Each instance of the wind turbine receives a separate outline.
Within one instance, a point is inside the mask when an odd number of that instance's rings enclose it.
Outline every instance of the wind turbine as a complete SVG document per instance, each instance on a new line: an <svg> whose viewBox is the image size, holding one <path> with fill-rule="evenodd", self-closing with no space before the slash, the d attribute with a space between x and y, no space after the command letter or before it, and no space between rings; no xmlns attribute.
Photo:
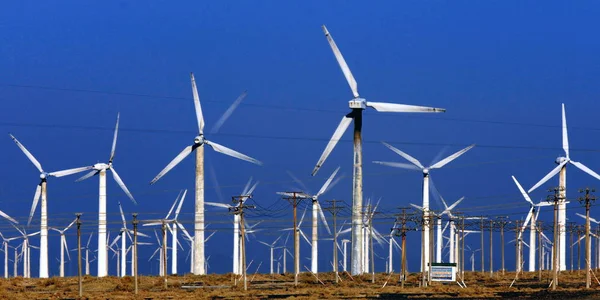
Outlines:
<svg viewBox="0 0 600 300"><path fill-rule="evenodd" d="M422 171L423 177L423 184L422 188L423 194L423 202L422 209L425 222L423 223L425 233L429 230L429 210L430 212L429 203L429 184L430 176L429 174L430 170L441 168L474 147L474 144L467 147L427 167L423 166L417 159L394 147L387 143L381 142L387 147L394 152L412 163L412 165L401 163L392 162L374 161L374 163L393 167L414 170L418 170ZM424 242L423 253L420 254L424 256L426 271L427 271L429 264L429 235L425 234L423 244ZM441 260L441 245L439 245L436 254L436 259Z"/></svg>
<svg viewBox="0 0 600 300"><path fill-rule="evenodd" d="M328 233L331 235L331 231L329 227L322 209L318 200L318 198L332 187L337 183L337 181L332 183L333 180L340 168L339 166L330 176L327 180L323 185L317 194L313 195L309 195L307 194L312 201L312 236L311 259L311 272L317 275L318 271L318 228L319 216L321 222L325 227ZM302 186L305 191L302 191L306 194L308 192L306 188L302 182L297 178L290 173L289 173L292 178ZM294 196L290 193L278 193L281 195L285 195L290 197Z"/></svg>
<svg viewBox="0 0 600 300"><path fill-rule="evenodd" d="M260 161L236 151L206 139L203 132L205 124L201 107L198 93L193 73L190 73L196 116L198 127L198 136L195 137L192 145L188 146L169 163L149 184L153 184L194 151L196 151L196 165L195 188L195 205L194 268L193 273L196 275L205 275L204 226L204 149L203 145L207 145L213 148L217 152L260 165L263 165Z"/></svg>
<svg viewBox="0 0 600 300"><path fill-rule="evenodd" d="M561 188L559 192L559 201L558 224L560 236L559 241L560 250L559 251L559 260L560 270L566 270L566 232L565 228L566 216L566 166L569 163L588 174L599 180L600 180L600 175L581 163L571 160L569 153L569 145L566 121L565 107L563 102L562 107L562 146L565 153L565 157L559 157L554 161L558 165L537 183L526 192L530 193L540 186L545 183L551 178L557 174L559 174L559 185Z"/></svg>
<svg viewBox="0 0 600 300"><path fill-rule="evenodd" d="M194 253L194 237L189 234L188 232L179 221L175 222L175 224L181 229L184 234L184 238L187 239L190 245L190 251L188 254L188 259L190 255L190 253ZM195 264L194 265L194 261L193 254L190 260L190 272L193 272ZM213 231L209 236L205 238L204 243L208 242L211 237L217 232ZM207 226L205 228L209 226L207 224Z"/></svg>
<svg viewBox="0 0 600 300"><path fill-rule="evenodd" d="M24 228L22 230L15 226L16 225L11 224L19 233L20 235L13 238L7 239L9 241L15 239L23 238L23 241L21 255L23 258L23 268L24 278L30 278L31 274L30 273L30 247L29 237L34 236L40 234L40 230L34 233L27 234Z"/></svg>
<svg viewBox="0 0 600 300"><path fill-rule="evenodd" d="M339 49L324 24L322 28L339 65L351 89L353 96L352 100L349 101L350 113L343 117L312 172L313 177L316 174L350 124L354 119L354 157L353 186L352 223L352 276L364 273L361 268L363 239L361 232L362 228L362 220L360 214L362 211L362 198L363 194L362 187L362 114L364 109L370 107L380 112L407 112L411 113L436 112L445 112L445 109L401 104L377 102L372 102L360 97L358 92L357 83Z"/></svg>
<svg viewBox="0 0 600 300"><path fill-rule="evenodd" d="M294 232L294 240L296 241L294 244L294 264L295 276L298 276L300 268L300 245L299 236L302 236L307 243L312 246L310 240L306 236L302 230L301 225L305 216L307 207L305 209L296 227L296 232ZM303 198L310 199L310 196L302 193L295 193L297 198ZM295 229L293 228L287 228L281 230L283 231L292 231ZM285 194L284 192L280 194ZM287 243L287 238L286 241Z"/></svg>
<svg viewBox="0 0 600 300"><path fill-rule="evenodd" d="M12 134L8 134L11 138L39 171L40 183L37 185L27 225L30 224L40 198L41 200L41 210L40 233L40 245L39 278L48 278L48 229L47 206L47 177L61 177L78 173L91 169L91 167L85 167L75 168L59 171L49 173L44 171L40 163Z"/></svg>
<svg viewBox="0 0 600 300"><path fill-rule="evenodd" d="M269 244L265 242L261 241L257 241L260 243L265 245L270 248L270 274L273 274L274 272L273 264L274 260L273 256L274 254L275 245L283 235L280 235L273 243Z"/></svg>
<svg viewBox="0 0 600 300"><path fill-rule="evenodd" d="M107 261L108 251L107 245L106 198L106 174L107 170L111 171L114 179L129 198L136 204L138 204L118 174L114 167L113 162L115 155L116 145L118 133L119 121L119 114L118 114L114 133L112 147L108 163L97 163L90 167L93 171L76 180L81 181L96 175L99 175L99 211L98 234L98 258L97 263L98 267L97 274L98 277L103 277L108 275Z"/></svg>
<svg viewBox="0 0 600 300"><path fill-rule="evenodd" d="M171 250L172 250L171 265L171 274L177 274L177 248L178 242L177 227L178 217L187 192L187 188L186 190L181 191L175 200L164 220L144 224L143 226L155 226L162 225L163 222L165 222L167 227L171 233L172 237ZM177 205L173 219L169 219L176 205Z"/></svg>
<svg viewBox="0 0 600 300"><path fill-rule="evenodd" d="M2 238L2 248L5 255L4 256L4 278L8 278L8 260L9 262L8 255L8 244L9 240L6 239L2 233L0 233L0 237Z"/></svg>
<svg viewBox="0 0 600 300"><path fill-rule="evenodd" d="M233 270L233 274L240 275L243 274L240 267L241 259L240 250L241 246L240 241L240 214L234 214L233 229ZM238 207L242 206L245 201L251 196L253 192L256 188L259 182L255 182L250 188L253 178L251 177L244 188L239 199L240 200L236 205L232 205L216 202L205 202L205 204L209 206L225 208L230 211L234 210Z"/></svg>
<svg viewBox="0 0 600 300"><path fill-rule="evenodd" d="M443 204L445 208L441 215L447 214L449 218L450 229L449 240L449 262L453 264L456 260L456 257L454 244L455 240L456 229L454 221L455 219L454 215L452 214L452 210L461 202L463 201L465 197L462 197L449 206L447 204L442 196L438 193ZM438 235L439 233L439 227L438 229Z"/></svg>
<svg viewBox="0 0 600 300"><path fill-rule="evenodd" d="M530 204L530 209L527 215L519 234L519 239L521 238L521 234L529 222L536 212L536 211L536 207L545 206L552 206L553 204L549 202L541 202L537 204L533 203L533 202L527 193L520 184L514 176L511 176L516 185L526 201ZM534 217L530 224L530 228L529 245L531 245L529 248L529 259L528 272L534 272L535 270L536 244L535 239L536 241L536 224L535 224L537 217ZM540 213L538 209L536 213Z"/></svg>
<svg viewBox="0 0 600 300"><path fill-rule="evenodd" d="M61 245L59 275L60 277L64 277L64 261L65 249L69 260L70 260L70 255L68 249L65 233L76 221L78 219L75 219L66 227L62 230L60 230L56 228L49 228L56 231L60 234L61 243L60 241Z"/></svg>
<svg viewBox="0 0 600 300"><path fill-rule="evenodd" d="M93 232L91 232L87 242L85 246L80 249L85 250L85 263L86 261L85 268L85 275L89 275L90 273L90 262L89 258L90 244L93 234ZM78 251L77 247L73 249L70 250L72 251Z"/></svg>

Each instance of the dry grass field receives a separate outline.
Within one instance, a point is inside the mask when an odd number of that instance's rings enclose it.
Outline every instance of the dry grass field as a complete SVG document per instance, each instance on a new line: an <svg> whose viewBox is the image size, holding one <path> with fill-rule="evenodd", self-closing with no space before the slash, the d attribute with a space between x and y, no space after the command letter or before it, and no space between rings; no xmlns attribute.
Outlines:
<svg viewBox="0 0 600 300"><path fill-rule="evenodd" d="M93 277L85 277L83 285L83 299L265 299L349 299L368 298L401 299L433 298L440 299L470 299L493 298L516 299L528 298L533 299L600 299L600 287L594 278L591 290L585 289L583 272L578 273L562 272L560 279L560 287L551 293L548 288L549 282L547 272L540 282L536 274L525 273L512 287L508 287L514 278L514 273L507 273L504 277L494 273L494 278L490 278L489 274L469 273L465 275L466 288L462 288L454 283L435 283L426 288L419 288L418 283L418 274L410 275L404 289L397 282L399 275L377 274L375 283L371 283L371 275L352 278L342 274L342 282L335 284L333 275L329 273L320 274L320 278L323 283L317 282L311 274L301 274L299 286L294 287L292 275L269 275L259 274L249 276L248 291L244 291L241 285L236 288L231 274L200 276L169 276L168 281L168 288L164 290L164 280L160 277L144 276L139 278L139 293L136 297L133 292L133 277L120 278L110 277L100 279ZM27 279L21 278L1 279L1 299L78 299L78 277L60 278L55 277L48 279ZM389 283L383 287L387 279Z"/></svg>

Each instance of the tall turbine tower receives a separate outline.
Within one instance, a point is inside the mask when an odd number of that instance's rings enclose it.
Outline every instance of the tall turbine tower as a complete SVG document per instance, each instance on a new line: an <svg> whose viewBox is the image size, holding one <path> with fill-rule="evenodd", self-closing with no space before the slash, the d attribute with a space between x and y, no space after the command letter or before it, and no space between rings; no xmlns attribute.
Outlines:
<svg viewBox="0 0 600 300"><path fill-rule="evenodd" d="M204 135L204 126L205 124L195 80L193 73L190 74L198 129L198 136L195 137L192 145L188 146L169 163L150 183L152 185L194 151L196 151L195 199L195 207L194 254L194 268L193 273L196 275L205 275L204 234L204 149L203 145L207 145L213 148L217 152L260 165L263 165L260 161L236 151L206 139ZM225 114L231 114L230 109Z"/></svg>
<svg viewBox="0 0 600 300"><path fill-rule="evenodd" d="M40 172L40 183L37 185L27 225L29 225L37 207L38 202L41 198L40 240L39 277L42 278L48 278L48 228L47 205L47 177L60 177L78 173L91 169L91 167L86 167L76 168L53 172L49 173L45 172L37 159L11 134L9 134L12 139L21 150Z"/></svg>
<svg viewBox="0 0 600 300"><path fill-rule="evenodd" d="M113 165L115 154L119 123L119 114L118 114L114 133L111 151L108 163L97 163L91 167L92 171L77 180L77 181L81 181L96 175L98 175L99 181L99 205L98 242L97 277L103 277L108 275L108 258L106 208L106 174L107 170L111 171L114 179L129 198L136 204L137 204L134 198L116 171Z"/></svg>
<svg viewBox="0 0 600 300"><path fill-rule="evenodd" d="M390 162L374 161L374 163L393 167L422 171L423 177L423 187L422 185L423 203L422 208L424 220L423 231L428 232L430 227L429 220L430 209L429 206L429 184L430 176L429 174L430 170L441 168L474 147L474 145L471 145L437 162L428 167L423 166L417 159L394 147L387 143L383 142L384 145L394 152L412 163L412 165L402 163ZM424 246L422 247L423 251L422 255L425 263L425 271L428 271L429 261L429 252L430 250L429 235L424 233ZM441 244L439 244L436 259L441 261ZM438 223L440 229L442 223Z"/></svg>
<svg viewBox="0 0 600 300"><path fill-rule="evenodd" d="M600 180L600 175L590 169L581 163L580 162L572 161L569 155L569 146L566 121L565 108L564 104L562 104L562 144L565 155L564 157L558 157L555 161L558 165L543 178L531 188L527 191L530 193L540 186L547 182L549 179L559 173L559 186L563 187L559 192L560 201L559 206L558 226L560 235L559 240L559 260L560 270L566 270L566 232L565 228L566 216L566 165L569 163L588 174Z"/></svg>
<svg viewBox="0 0 600 300"><path fill-rule="evenodd" d="M353 191L352 212L352 242L351 271L352 275L362 274L363 272L361 263L363 259L362 246L363 246L362 223L361 213L363 200L362 183L362 115L363 111L366 107L370 107L380 112L409 112L413 113L422 112L445 112L445 109L401 104L377 102L371 102L359 97L357 83L341 53L327 29L323 24L322 28L340 67L351 89L353 96L352 100L349 101L350 113L343 117L312 172L313 177L316 174L350 124L354 119L354 133L353 137L354 147Z"/></svg>

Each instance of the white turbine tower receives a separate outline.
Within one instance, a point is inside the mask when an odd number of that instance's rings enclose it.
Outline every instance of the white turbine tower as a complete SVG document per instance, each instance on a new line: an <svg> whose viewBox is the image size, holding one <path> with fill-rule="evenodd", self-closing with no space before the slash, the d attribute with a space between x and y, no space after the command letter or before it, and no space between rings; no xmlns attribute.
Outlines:
<svg viewBox="0 0 600 300"><path fill-rule="evenodd" d="M112 147L108 163L97 163L91 167L92 171L77 180L77 181L81 181L96 175L99 175L99 206L98 239L98 258L97 263L98 267L97 272L97 277L103 277L108 275L107 265L108 259L107 235L106 206L106 171L109 170L113 173L113 178L129 198L136 204L137 204L134 198L114 168L113 161L115 154L119 123L119 115L118 113L113 139Z"/></svg>
<svg viewBox="0 0 600 300"><path fill-rule="evenodd" d="M151 182L152 185L194 151L196 152L195 200L194 259L194 268L193 272L196 276L205 274L204 227L204 149L203 145L207 145L213 148L217 152L260 165L263 163L255 159L236 151L206 139L204 135L204 120L197 89L193 73L190 73L196 116L198 127L198 136L196 136L192 145L188 146L169 163ZM227 111L224 117L231 113L231 111Z"/></svg>
<svg viewBox="0 0 600 300"><path fill-rule="evenodd" d="M69 260L70 260L70 256L66 239L65 234L65 232L75 224L76 220L75 218L67 227L66 227L62 230L61 230L54 228L49 228L56 231L60 234L60 238L61 240L60 242L61 246L60 259L59 274L60 277L64 277L64 262L65 250L67 255Z"/></svg>
<svg viewBox="0 0 600 300"><path fill-rule="evenodd" d="M588 174L600 180L600 175L590 169L581 163L571 160L569 153L569 145L566 121L565 107L562 103L562 144L565 155L564 157L558 157L555 161L558 165L543 178L526 192L530 193L537 188L545 183L554 176L559 173L559 186L563 188L559 192L560 201L559 205L558 222L559 231L560 235L559 240L559 260L560 270L566 270L566 233L565 229L566 215L566 166L569 163Z"/></svg>
<svg viewBox="0 0 600 300"><path fill-rule="evenodd" d="M521 235L527 225L531 221L530 225L529 248L529 257L528 272L535 272L536 256L536 219L535 215L537 209L537 214L540 210L535 208L542 206L552 206L553 204L549 202L541 202L537 204L533 203L533 202L527 193L520 184L514 176L511 176L516 185L526 201L530 204L530 209L523 224L519 234L518 239L519 240L521 239Z"/></svg>
<svg viewBox="0 0 600 300"><path fill-rule="evenodd" d="M454 215L452 214L452 210L461 202L463 201L465 197L462 197L449 206L448 206L443 197L439 195L442 202L445 208L441 215L447 214L449 218L449 224L450 229L449 240L449 262L452 263L456 262L456 257L455 250L456 250L454 246L456 230L455 219ZM442 245L440 244L438 247Z"/></svg>
<svg viewBox="0 0 600 300"><path fill-rule="evenodd" d="M39 278L48 278L48 228L47 205L47 177L60 177L78 173L91 169L91 167L86 167L76 168L53 172L48 173L44 171L40 163L12 134L9 134L11 138L34 165L40 173L40 182L37 186L34 197L28 221L29 226L38 203L41 198L41 209L40 232L40 245Z"/></svg>
<svg viewBox="0 0 600 300"><path fill-rule="evenodd" d="M320 189L316 195L309 195L305 185L297 178L290 173L288 174L304 189L303 193L307 195L312 201L312 231L311 262L311 273L318 274L318 227L319 217L321 222L325 227L328 233L331 235L331 231L329 227L322 209L318 200L319 197L326 192L339 181L332 182L341 167L338 167L330 176ZM284 195L289 197L293 197L293 193L279 193L280 195Z"/></svg>
<svg viewBox="0 0 600 300"><path fill-rule="evenodd" d="M274 258L274 249L276 249L279 247L275 247L275 245L283 235L280 235L273 243L269 244L265 242L261 241L257 241L260 243L270 248L270 274L274 274L274 264L273 266Z"/></svg>
<svg viewBox="0 0 600 300"><path fill-rule="evenodd" d="M394 152L412 163L412 165L403 163L390 162L374 161L374 163L399 168L422 171L423 177L423 187L422 185L423 201L422 208L424 220L424 231L428 232L430 224L427 220L429 220L430 209L429 204L429 184L430 176L429 174L430 170L441 168L474 147L474 145L471 145L437 162L428 167L423 166L417 159L394 147L387 143L383 142L384 145ZM429 262L429 235L425 234L423 244L424 242L423 253L420 254L424 257L426 271L428 270ZM438 245L438 250L436 254L436 259L441 261L441 245ZM438 222L440 229L442 224Z"/></svg>
<svg viewBox="0 0 600 300"><path fill-rule="evenodd" d="M352 276L364 273L361 268L363 239L362 232L362 221L361 216L363 199L362 182L362 114L364 109L370 107L380 112L407 112L411 113L436 112L444 112L446 109L390 103L372 102L360 97L358 92L357 83L340 51L334 41L327 29L323 24L322 28L340 67L352 91L353 97L349 102L349 106L352 111L343 117L312 172L313 177L327 158L341 137L349 126L352 120L354 120L354 155L352 217L352 258L351 270Z"/></svg>

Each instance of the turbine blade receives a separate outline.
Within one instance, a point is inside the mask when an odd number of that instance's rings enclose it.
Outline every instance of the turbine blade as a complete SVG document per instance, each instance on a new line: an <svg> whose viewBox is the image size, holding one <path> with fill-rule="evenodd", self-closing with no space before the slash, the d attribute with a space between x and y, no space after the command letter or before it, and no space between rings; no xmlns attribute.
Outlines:
<svg viewBox="0 0 600 300"><path fill-rule="evenodd" d="M185 236L191 241L194 239L192 237L183 226L182 224L177 221L175 222L180 229L181 229Z"/></svg>
<svg viewBox="0 0 600 300"><path fill-rule="evenodd" d="M241 160L247 161L258 165L262 165L262 162L259 161L253 158L241 153L214 142L209 141L205 141L206 144L210 146L216 151L221 153L227 155L237 158Z"/></svg>
<svg viewBox="0 0 600 300"><path fill-rule="evenodd" d="M528 193L530 193L537 188L543 184L556 174L560 172L561 168L569 161L567 160L566 160L560 164L556 167L549 173L531 188L528 191Z"/></svg>
<svg viewBox="0 0 600 300"><path fill-rule="evenodd" d="M439 108L420 106L409 105L392 103L374 102L369 101L365 105L373 108L379 112L400 112L419 113L442 112L447 111L443 108Z"/></svg>
<svg viewBox="0 0 600 300"><path fill-rule="evenodd" d="M298 229L298 230L300 234L305 240L308 244L312 246L312 244L308 238L306 236L302 230Z"/></svg>
<svg viewBox="0 0 600 300"><path fill-rule="evenodd" d="M446 211L450 212L452 210L461 202L463 201L465 197L463 196L451 205L444 211Z"/></svg>
<svg viewBox="0 0 600 300"><path fill-rule="evenodd" d="M350 124L353 119L347 115L342 118L342 119L335 131L332 137L328 143L326 147L312 172L313 177L318 171L340 139Z"/></svg>
<svg viewBox="0 0 600 300"><path fill-rule="evenodd" d="M120 117L120 113L117 114L117 119L114 133L113 140L110 157L109 159L109 163L113 161L115 155L116 145L118 133L119 121Z"/></svg>
<svg viewBox="0 0 600 300"><path fill-rule="evenodd" d="M535 205L532 201L529 196L525 191L523 188L514 176L511 176L513 180L517 186L523 196L527 202L529 202L532 206L536 206Z"/></svg>
<svg viewBox="0 0 600 300"><path fill-rule="evenodd" d="M193 146L188 146L185 148L161 171L159 173L150 183L150 184L154 184L155 183L163 176L184 159L193 151L195 150L195 145Z"/></svg>
<svg viewBox="0 0 600 300"><path fill-rule="evenodd" d="M521 239L521 237L522 233L527 226L532 217L533 213L533 207L531 207L524 222L519 231L518 238L516 239Z"/></svg>
<svg viewBox="0 0 600 300"><path fill-rule="evenodd" d="M37 159L15 138L12 134L9 134L12 139L16 144L28 158L36 167L40 172L41 173L43 173L44 172L41 165Z"/></svg>
<svg viewBox="0 0 600 300"><path fill-rule="evenodd" d="M306 205L300 220L298 224L297 225L298 229L300 227L302 223L306 213L307 207Z"/></svg>
<svg viewBox="0 0 600 300"><path fill-rule="evenodd" d="M436 163L430 167L430 169L439 168L440 168L446 165L447 164L460 156L475 146L475 144L473 144L469 146L445 158Z"/></svg>
<svg viewBox="0 0 600 300"><path fill-rule="evenodd" d="M96 170L92 170L92 171L77 179L75 182L79 182L89 178L98 174L100 172Z"/></svg>
<svg viewBox="0 0 600 300"><path fill-rule="evenodd" d="M197 120L198 125L199 133L201 136L203 134L203 130L205 125L202 111L200 103L199 95L198 93L194 75L193 73L190 73L191 82L193 95L194 99L194 103Z"/></svg>
<svg viewBox="0 0 600 300"><path fill-rule="evenodd" d="M421 170L420 168L414 165L410 164L394 162L378 161L373 161L373 163L386 166L404 169L415 170Z"/></svg>
<svg viewBox="0 0 600 300"><path fill-rule="evenodd" d="M175 206L176 206L180 196L181 196L182 191L180 190L177 197L176 198L171 207L168 213L165 218L165 219L169 219L169 218L171 214L175 208Z"/></svg>
<svg viewBox="0 0 600 300"><path fill-rule="evenodd" d="M413 204L411 203L410 205L418 210L423 211L423 208L422 207L415 204Z"/></svg>
<svg viewBox="0 0 600 300"><path fill-rule="evenodd" d="M330 235L331 235L331 231L328 224L325 216L319 202L317 202L317 207L318 211L321 221L325 226L326 229L329 234Z"/></svg>
<svg viewBox="0 0 600 300"><path fill-rule="evenodd" d="M213 231L209 236L205 238L205 242L208 242L211 237L217 232L215 231Z"/></svg>
<svg viewBox="0 0 600 300"><path fill-rule="evenodd" d="M185 199L187 193L187 189L185 190L184 191L182 197L180 199L179 204L175 212L175 218L173 219L177 220L179 214L182 207L182 205Z"/></svg>
<svg viewBox="0 0 600 300"><path fill-rule="evenodd" d="M61 177L78 173L89 170L93 168L93 166L88 166L84 167L74 168L70 169L52 172L47 175L51 176L56 177Z"/></svg>
<svg viewBox="0 0 600 300"><path fill-rule="evenodd" d="M564 102L562 105L562 140L563 148L565 152L567 159L570 157L569 154L569 147L568 136L566 120L565 107Z"/></svg>
<svg viewBox="0 0 600 300"><path fill-rule="evenodd" d="M86 245L86 249L89 249L89 245L91 241L93 234L93 232L92 232L89 237Z"/></svg>
<svg viewBox="0 0 600 300"><path fill-rule="evenodd" d="M77 220L78 219L74 219L68 226L64 228L62 232L64 233L65 232L73 226Z"/></svg>
<svg viewBox="0 0 600 300"><path fill-rule="evenodd" d="M248 190L246 194L243 195L252 195L252 194L258 185L259 183L259 181L255 182L253 186Z"/></svg>
<svg viewBox="0 0 600 300"><path fill-rule="evenodd" d="M18 224L18 222L14 219L2 211L0 209L0 216L16 224Z"/></svg>
<svg viewBox="0 0 600 300"><path fill-rule="evenodd" d="M335 176L338 172L340 168L339 165L330 176L321 188L317 194L316 197L318 197L324 193L328 188L333 180Z"/></svg>
<svg viewBox="0 0 600 300"><path fill-rule="evenodd" d="M214 202L204 202L205 205L213 206L217 207L228 208L226 209L232 208L232 206L227 204Z"/></svg>
<svg viewBox="0 0 600 300"><path fill-rule="evenodd" d="M34 214L37 207L37 205L41 196L41 183L37 185L30 213L27 224L27 226L29 226L33 217Z"/></svg>
<svg viewBox="0 0 600 300"><path fill-rule="evenodd" d="M63 239L64 248L67 249L68 249L68 245L66 240L66 236L65 238L63 234L63 238L62 241ZM69 261L71 260L70 256L69 251L65 251L67 255Z"/></svg>
<svg viewBox="0 0 600 300"><path fill-rule="evenodd" d="M254 177L250 177L243 190L241 195L247 195L248 193L248 191L252 182L253 178Z"/></svg>
<svg viewBox="0 0 600 300"><path fill-rule="evenodd" d="M118 201L118 204L120 212L121 217L123 224L123 228L127 228L126 224L126 220L124 214L121 203L122 202Z"/></svg>
<svg viewBox="0 0 600 300"><path fill-rule="evenodd" d="M407 160L412 163L416 166L421 169L423 169L425 168L418 160L404 152L400 150L385 142L382 142L384 145L397 154L401 156Z"/></svg>
<svg viewBox="0 0 600 300"><path fill-rule="evenodd" d="M352 91L354 98L358 98L359 94L357 88L357 83L348 66L343 56L337 46L331 35L328 31L325 25L322 25L322 28L332 50L341 69Z"/></svg>
<svg viewBox="0 0 600 300"><path fill-rule="evenodd" d="M128 189L118 174L113 165L110 169L112 171L114 180L116 181L121 188L131 200L134 204L138 204L137 203L133 196Z"/></svg>
<svg viewBox="0 0 600 300"><path fill-rule="evenodd" d="M247 95L247 91L244 91L232 104L224 113L220 118L215 124L213 128L211 129L210 133L213 134L217 133L220 129L224 123L231 115L234 111L244 99Z"/></svg>
<svg viewBox="0 0 600 300"><path fill-rule="evenodd" d="M600 180L600 175L599 175L595 172L587 167L581 163L580 162L570 161L570 163L571 163L581 170L590 175L594 177L599 180Z"/></svg>

